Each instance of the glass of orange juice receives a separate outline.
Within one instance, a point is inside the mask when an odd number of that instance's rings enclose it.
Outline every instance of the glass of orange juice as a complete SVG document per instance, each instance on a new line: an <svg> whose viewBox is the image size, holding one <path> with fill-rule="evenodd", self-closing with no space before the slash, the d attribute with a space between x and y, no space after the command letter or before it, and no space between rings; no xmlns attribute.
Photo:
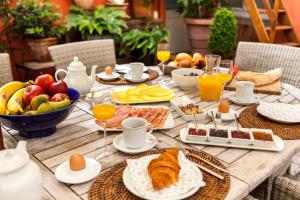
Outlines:
<svg viewBox="0 0 300 200"><path fill-rule="evenodd" d="M219 66L221 60L221 56L215 55L208 55L206 56L205 57L206 61L206 65L205 72L203 75L199 76L199 84L200 96L202 100L211 101L215 101L220 99L221 94L223 86L222 82L219 81L218 76L217 70Z"/></svg>
<svg viewBox="0 0 300 200"><path fill-rule="evenodd" d="M160 62L161 60L162 66L162 74L161 81L159 83L164 85L165 84L164 77L165 65L164 63L170 59L170 45L167 43L161 43L158 45L157 52L157 58Z"/></svg>
<svg viewBox="0 0 300 200"><path fill-rule="evenodd" d="M230 82L232 80L233 66L233 61L231 60L221 60L220 65L218 69L218 73L217 77L218 79L223 85L220 101L221 100L223 99L224 90L226 83Z"/></svg>
<svg viewBox="0 0 300 200"><path fill-rule="evenodd" d="M115 116L116 108L114 105L108 104L96 104L92 109L93 115L96 120L98 120L97 123L100 126L104 128L104 132L105 148L104 152L98 156L97 157L96 159L98 160L107 156L111 154L112 153L108 151L107 144L107 121L111 119Z"/></svg>

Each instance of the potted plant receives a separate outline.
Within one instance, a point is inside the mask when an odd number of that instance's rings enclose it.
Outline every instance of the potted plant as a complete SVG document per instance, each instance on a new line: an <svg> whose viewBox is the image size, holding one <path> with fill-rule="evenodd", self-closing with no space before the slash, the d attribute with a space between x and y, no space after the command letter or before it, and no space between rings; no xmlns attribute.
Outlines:
<svg viewBox="0 0 300 200"><path fill-rule="evenodd" d="M131 0L132 10L133 10L134 18L153 18L153 0Z"/></svg>
<svg viewBox="0 0 300 200"><path fill-rule="evenodd" d="M74 3L82 8L87 9L91 8L93 6L94 2L94 0L74 0Z"/></svg>
<svg viewBox="0 0 300 200"><path fill-rule="evenodd" d="M67 30L76 30L80 32L83 39L90 39L100 38L105 38L109 37L110 38L119 37L122 35L123 29L127 27L126 23L124 19L129 16L123 11L113 8L102 7L98 7L91 13L78 7L74 6L70 8L71 12L67 17Z"/></svg>
<svg viewBox="0 0 300 200"><path fill-rule="evenodd" d="M56 12L55 12L52 4L48 2L41 3L35 0L21 0L16 3L16 8L10 9L9 13L13 19L13 23L11 25L12 28L24 36L33 53L35 60L40 61L47 61L51 60L50 53L49 55L48 48L49 46L57 44L59 36L60 38L65 32L64 26L58 24L57 21L62 15Z"/></svg>
<svg viewBox="0 0 300 200"><path fill-rule="evenodd" d="M212 53L220 55L224 58L228 58L230 55L232 51L236 46L237 40L237 20L233 12L230 10L226 8L219 8L216 12L214 18L213 24L210 26L211 32L209 39L208 46Z"/></svg>
<svg viewBox="0 0 300 200"><path fill-rule="evenodd" d="M120 40L120 45L119 54L124 55L127 51L131 52L131 56L136 62L137 60L143 62L147 65L153 65L154 63L154 59L157 49L157 47L159 43L164 41L168 42L170 34L168 30L164 28L158 27L160 26L156 26L152 28L146 27L144 31L138 30L139 29L134 29L128 32L125 32L122 36Z"/></svg>
<svg viewBox="0 0 300 200"><path fill-rule="evenodd" d="M219 4L225 2L225 0L177 0L178 8L178 12L184 15L188 30L188 34L191 46L193 52L200 52L204 54L209 54L208 43L208 38L210 31L209 26L213 23L212 17L215 11Z"/></svg>

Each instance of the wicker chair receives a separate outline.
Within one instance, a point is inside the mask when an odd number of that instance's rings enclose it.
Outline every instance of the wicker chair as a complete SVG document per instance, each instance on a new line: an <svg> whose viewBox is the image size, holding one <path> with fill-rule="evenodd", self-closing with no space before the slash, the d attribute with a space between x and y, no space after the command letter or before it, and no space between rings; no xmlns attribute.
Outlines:
<svg viewBox="0 0 300 200"><path fill-rule="evenodd" d="M271 195L271 199L274 200L299 200L300 198L300 182L289 178L287 177L279 176L275 178L273 182L273 186Z"/></svg>
<svg viewBox="0 0 300 200"><path fill-rule="evenodd" d="M235 63L239 65L240 69L245 70L250 70L260 72L264 72L276 68L281 67L284 71L283 78L283 82L288 83L297 87L300 87L300 50L299 48L281 45L260 43L248 42L239 42L236 56Z"/></svg>
<svg viewBox="0 0 300 200"><path fill-rule="evenodd" d="M10 61L9 54L5 53L0 53L0 86L1 86L11 81L13 81L13 77L12 72ZM4 144L1 127L1 122L0 124L0 150L4 149Z"/></svg>
<svg viewBox="0 0 300 200"><path fill-rule="evenodd" d="M115 55L114 42L110 38L105 40L96 40L79 42L57 45L49 47L50 54L57 70L61 68L66 69L75 56L79 57L79 59L87 68L87 72L90 73L92 65L99 65L98 69L99 71L108 65L113 66L116 64L116 59Z"/></svg>
<svg viewBox="0 0 300 200"><path fill-rule="evenodd" d="M1 86L13 80L13 78L11 66L10 61L9 54L5 53L0 53L0 86Z"/></svg>

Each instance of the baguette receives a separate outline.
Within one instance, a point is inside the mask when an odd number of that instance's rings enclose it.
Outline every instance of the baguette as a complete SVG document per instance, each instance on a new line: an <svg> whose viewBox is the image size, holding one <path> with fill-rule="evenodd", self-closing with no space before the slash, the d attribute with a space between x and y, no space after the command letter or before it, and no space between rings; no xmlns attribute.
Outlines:
<svg viewBox="0 0 300 200"><path fill-rule="evenodd" d="M248 71L241 74L237 76L237 80L244 81L249 81L254 83L256 87L259 86L270 84L276 81L282 77L282 70L281 68L277 68L264 73L259 73Z"/></svg>

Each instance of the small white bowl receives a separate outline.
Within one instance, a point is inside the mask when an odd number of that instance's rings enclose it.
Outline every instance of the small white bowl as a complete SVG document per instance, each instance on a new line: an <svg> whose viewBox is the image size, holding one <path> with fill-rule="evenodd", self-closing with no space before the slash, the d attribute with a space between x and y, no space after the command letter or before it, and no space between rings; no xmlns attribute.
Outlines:
<svg viewBox="0 0 300 200"><path fill-rule="evenodd" d="M199 69L187 68L182 68L174 70L171 72L172 76L172 77L176 84L183 89L188 90L192 90L196 89L199 83L198 77L204 73L203 71ZM197 74L199 76L190 76L191 73Z"/></svg>

